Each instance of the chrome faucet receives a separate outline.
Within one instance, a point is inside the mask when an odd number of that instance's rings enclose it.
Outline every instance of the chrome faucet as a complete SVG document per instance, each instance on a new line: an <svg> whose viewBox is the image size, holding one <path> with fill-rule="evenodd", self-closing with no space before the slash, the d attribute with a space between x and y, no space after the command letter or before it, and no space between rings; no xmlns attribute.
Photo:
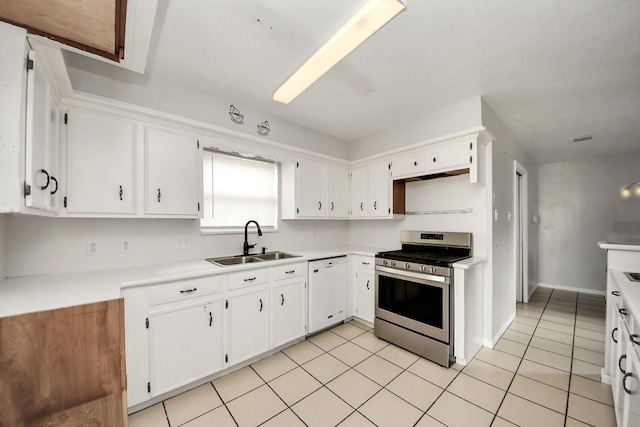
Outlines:
<svg viewBox="0 0 640 427"><path fill-rule="evenodd" d="M244 236L243 255L246 255L245 256L249 254L249 249L254 248L256 244L250 245L249 246L248 239L248 227L250 223L255 223L255 224L257 228L258 236L262 236L262 232L258 223L254 220L251 220L246 223L244 232Z"/></svg>

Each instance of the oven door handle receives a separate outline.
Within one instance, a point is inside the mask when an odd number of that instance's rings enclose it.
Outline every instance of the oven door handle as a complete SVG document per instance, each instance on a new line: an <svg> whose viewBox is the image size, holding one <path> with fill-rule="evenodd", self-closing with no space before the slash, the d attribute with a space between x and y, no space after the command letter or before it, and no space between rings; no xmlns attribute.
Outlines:
<svg viewBox="0 0 640 427"><path fill-rule="evenodd" d="M378 272L388 273L392 274L396 277L409 277L424 281L428 281L446 284L449 284L449 278L442 276L437 276L428 274L411 272L412 271L401 270L389 268L388 267L376 266L375 271Z"/></svg>

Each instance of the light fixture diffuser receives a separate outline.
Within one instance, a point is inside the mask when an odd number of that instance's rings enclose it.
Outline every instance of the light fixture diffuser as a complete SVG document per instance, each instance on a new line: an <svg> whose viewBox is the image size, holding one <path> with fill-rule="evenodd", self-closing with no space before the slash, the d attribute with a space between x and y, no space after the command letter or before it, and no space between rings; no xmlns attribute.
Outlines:
<svg viewBox="0 0 640 427"><path fill-rule="evenodd" d="M343 59L398 14L407 8L403 0L370 0L343 25L334 36L321 47L274 92L273 99L282 103L287 104Z"/></svg>

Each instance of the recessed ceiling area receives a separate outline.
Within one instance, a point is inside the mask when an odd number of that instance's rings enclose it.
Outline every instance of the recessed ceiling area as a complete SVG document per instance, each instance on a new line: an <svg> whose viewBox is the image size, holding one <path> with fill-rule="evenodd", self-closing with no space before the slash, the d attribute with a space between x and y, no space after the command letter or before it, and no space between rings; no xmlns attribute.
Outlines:
<svg viewBox="0 0 640 427"><path fill-rule="evenodd" d="M633 0L603 0L515 2L506 0L465 1L408 0L406 11L400 14L288 105L272 101L273 92L363 4L366 0L325 0L319 1L267 0L215 2L204 0L160 1L147 73L177 86L212 94L236 105L245 105L350 143L481 95L538 164L640 150L640 2ZM145 79L131 79L126 71L112 72L107 64L100 64L101 72L121 81L123 85L144 85ZM70 70L97 69L89 60L66 54ZM593 140L572 145L570 137L597 134Z"/></svg>

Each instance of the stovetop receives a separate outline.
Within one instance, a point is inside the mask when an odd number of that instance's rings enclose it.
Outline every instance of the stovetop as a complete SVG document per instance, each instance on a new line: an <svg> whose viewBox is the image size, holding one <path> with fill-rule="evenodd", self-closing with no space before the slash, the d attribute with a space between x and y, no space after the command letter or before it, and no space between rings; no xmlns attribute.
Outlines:
<svg viewBox="0 0 640 427"><path fill-rule="evenodd" d="M406 262L410 262L445 267L449 267L454 263L467 258L471 257L470 249L463 248L433 247L414 245L403 245L403 249L393 251L379 252L376 257Z"/></svg>

